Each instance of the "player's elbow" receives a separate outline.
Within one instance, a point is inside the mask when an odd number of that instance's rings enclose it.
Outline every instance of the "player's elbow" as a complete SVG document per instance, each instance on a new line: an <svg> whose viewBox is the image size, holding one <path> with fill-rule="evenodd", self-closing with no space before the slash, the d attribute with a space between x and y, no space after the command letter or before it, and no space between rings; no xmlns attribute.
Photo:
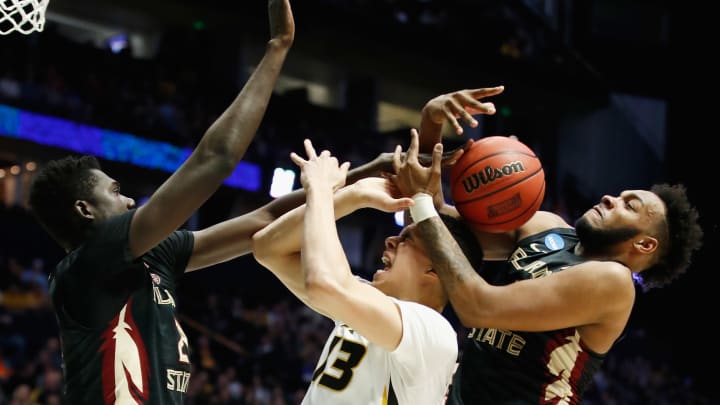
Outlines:
<svg viewBox="0 0 720 405"><path fill-rule="evenodd" d="M462 311L456 311L457 316L463 326L467 328L479 328L486 327L482 325L487 325L487 318L484 317L476 311L468 310L464 310Z"/></svg>
<svg viewBox="0 0 720 405"><path fill-rule="evenodd" d="M493 303L486 299L483 299L472 294L468 294L460 299L453 300L453 308L459 320L464 327L469 328L478 328L489 327L492 325L494 317Z"/></svg>
<svg viewBox="0 0 720 405"><path fill-rule="evenodd" d="M203 170L222 178L228 178L235 170L239 160L232 152L229 147L222 147L214 145L199 145L192 156L192 162L198 170Z"/></svg>
<svg viewBox="0 0 720 405"><path fill-rule="evenodd" d="M227 178L231 176L236 168L239 161L233 156L228 153L218 153L214 158L212 163L214 170L225 178Z"/></svg>
<svg viewBox="0 0 720 405"><path fill-rule="evenodd" d="M261 230L252 235L252 253L256 261L267 268L270 261L271 261L272 257L276 256L276 252L273 251L272 244L268 242L268 237L267 232L264 232L264 230Z"/></svg>
<svg viewBox="0 0 720 405"><path fill-rule="evenodd" d="M341 286L334 280L319 274L315 274L312 272L306 272L305 283L305 289L308 301L312 307L321 309L326 313L331 313L332 306L337 303L342 294Z"/></svg>

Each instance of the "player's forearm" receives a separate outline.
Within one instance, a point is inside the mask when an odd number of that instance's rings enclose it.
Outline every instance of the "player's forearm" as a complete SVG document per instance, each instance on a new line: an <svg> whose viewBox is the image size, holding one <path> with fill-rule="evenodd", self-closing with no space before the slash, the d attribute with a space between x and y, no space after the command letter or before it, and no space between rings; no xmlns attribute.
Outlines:
<svg viewBox="0 0 720 405"><path fill-rule="evenodd" d="M443 120L440 123L434 122L427 108L424 108L422 112L419 135L419 153L431 153L435 144L442 141L442 136Z"/></svg>
<svg viewBox="0 0 720 405"><path fill-rule="evenodd" d="M453 237L439 217L432 217L416 223L429 256L433 264L433 268L440 278L455 311L462 322L466 325L475 319L475 309L483 305L481 296L484 289L489 286L476 272Z"/></svg>
<svg viewBox="0 0 720 405"><path fill-rule="evenodd" d="M197 150L205 152L207 157L213 157L226 163L231 173L237 163L241 160L254 137L262 120L289 49L280 43L271 41L268 45L265 55L240 92L230 105L206 132L199 144Z"/></svg>
<svg viewBox="0 0 720 405"><path fill-rule="evenodd" d="M353 184L359 180L369 177L375 177L379 176L384 172L390 172L393 170L392 163L392 153L382 153L371 161L350 170L347 175L346 180L346 184L349 185Z"/></svg>
<svg viewBox="0 0 720 405"><path fill-rule="evenodd" d="M308 298L312 305L331 315L338 287L352 277L351 271L341 244L335 222L333 192L331 185L321 184L316 188L308 191L303 234L301 259L306 291Z"/></svg>
<svg viewBox="0 0 720 405"><path fill-rule="evenodd" d="M286 256L299 252L302 234L303 220L306 205L302 205L287 212L257 232L252 236L253 250L253 255L260 261L272 256Z"/></svg>
<svg viewBox="0 0 720 405"><path fill-rule="evenodd" d="M439 207L437 206L435 207L438 212L438 213L448 215L457 218L461 217L455 206L447 203L448 202L443 202Z"/></svg>
<svg viewBox="0 0 720 405"><path fill-rule="evenodd" d="M279 198L263 208L265 226L253 235L253 251L256 256L281 255L293 254L300 251L306 208L305 204L300 205L284 213L281 212L296 202L305 201L305 190L296 190L295 192ZM334 207L333 212L336 220L351 213L360 207L358 200L353 195L349 185L333 194Z"/></svg>
<svg viewBox="0 0 720 405"><path fill-rule="evenodd" d="M391 169L391 161L388 153L388 157L380 157L372 161L353 169L348 172L346 182L347 186L335 193L335 201L336 219L343 217L358 209L357 204L353 205L353 201L349 197L348 186L361 179L374 176L378 176L380 172ZM290 210L304 204L306 197L305 189L298 189L293 192L277 198L264 206L262 209L266 217L271 221L279 217Z"/></svg>

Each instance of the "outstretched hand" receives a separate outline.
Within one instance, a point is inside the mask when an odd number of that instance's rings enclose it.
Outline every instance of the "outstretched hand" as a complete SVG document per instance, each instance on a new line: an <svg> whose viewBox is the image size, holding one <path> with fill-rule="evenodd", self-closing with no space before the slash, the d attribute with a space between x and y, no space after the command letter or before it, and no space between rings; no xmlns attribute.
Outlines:
<svg viewBox="0 0 720 405"><path fill-rule="evenodd" d="M415 203L411 198L402 196L400 192L393 182L389 178L373 177L369 177L359 180L351 186L354 192L363 202L363 206L367 208L371 208L386 212L398 212L410 207Z"/></svg>
<svg viewBox="0 0 720 405"><path fill-rule="evenodd" d="M411 141L406 154L402 154L402 147L397 145L393 158L393 166L395 174L390 177L393 182L404 196L411 197L420 192L432 195L434 197L442 194L441 177L441 165L443 150L443 146L440 142L434 146L432 156L431 163L429 167L422 165L418 159L419 143L419 136L417 130L411 129Z"/></svg>
<svg viewBox="0 0 720 405"><path fill-rule="evenodd" d="M308 158L307 160L292 152L290 156L292 161L300 167L301 171L301 182L304 188L308 189L315 185L320 185L325 184L329 186L335 191L345 185L348 169L351 163L345 162L340 165L337 158L331 155L328 150L324 150L318 155L309 139L304 139L304 145Z"/></svg>
<svg viewBox="0 0 720 405"><path fill-rule="evenodd" d="M490 88L466 89L444 94L436 97L427 102L422 112L435 124L442 124L446 119L453 127L456 134L462 135L463 129L457 119L462 119L473 128L478 126L478 122L472 115L482 114L493 115L496 111L495 105L491 102L481 102L480 99L500 94L504 91L504 85Z"/></svg>
<svg viewBox="0 0 720 405"><path fill-rule="evenodd" d="M440 161L441 168L451 167L455 164L468 148L472 140L468 140L468 144L467 142L466 145L450 150L442 152L441 157L441 163ZM420 164L427 167L432 165L433 153L418 153L418 160Z"/></svg>
<svg viewBox="0 0 720 405"><path fill-rule="evenodd" d="M270 31L271 40L276 40L283 46L289 48L294 41L295 31L295 24L293 15L289 0L268 0L268 8Z"/></svg>
<svg viewBox="0 0 720 405"><path fill-rule="evenodd" d="M373 168L372 175L383 177L389 177L395 173L393 165L394 152L382 152L367 165ZM440 163L442 168L450 167L454 165L464 153L472 142L471 138L465 145L442 153ZM418 153L417 157L420 164L424 166L430 166L432 163L433 154L429 153ZM400 151L400 159L403 160L407 159L407 152Z"/></svg>

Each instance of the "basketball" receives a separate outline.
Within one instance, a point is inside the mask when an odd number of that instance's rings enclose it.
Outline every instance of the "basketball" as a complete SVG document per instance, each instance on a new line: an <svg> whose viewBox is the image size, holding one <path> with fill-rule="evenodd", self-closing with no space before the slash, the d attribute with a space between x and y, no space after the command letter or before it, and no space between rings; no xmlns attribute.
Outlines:
<svg viewBox="0 0 720 405"><path fill-rule="evenodd" d="M503 136L489 136L476 141L464 153L451 169L450 180L451 195L456 208L464 219L481 231L498 233L516 229L532 217L539 208L543 200L545 191L545 180L544 171L540 160L530 148L515 138Z"/></svg>

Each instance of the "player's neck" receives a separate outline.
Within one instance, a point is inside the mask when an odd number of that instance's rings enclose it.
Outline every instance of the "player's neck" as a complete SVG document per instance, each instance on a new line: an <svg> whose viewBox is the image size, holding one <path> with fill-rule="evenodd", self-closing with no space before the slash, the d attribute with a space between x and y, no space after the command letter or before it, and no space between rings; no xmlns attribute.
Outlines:
<svg viewBox="0 0 720 405"><path fill-rule="evenodd" d="M433 294L427 293L425 294L421 294L421 296L413 300L414 301L421 304L426 306L435 310L439 313L442 313L447 303L438 298L437 300Z"/></svg>
<svg viewBox="0 0 720 405"><path fill-rule="evenodd" d="M614 249L608 248L601 251L590 249L579 243L575 247L574 252L576 255L588 260L601 261L612 261L617 262L633 270L633 263L626 255L621 253L622 249Z"/></svg>

